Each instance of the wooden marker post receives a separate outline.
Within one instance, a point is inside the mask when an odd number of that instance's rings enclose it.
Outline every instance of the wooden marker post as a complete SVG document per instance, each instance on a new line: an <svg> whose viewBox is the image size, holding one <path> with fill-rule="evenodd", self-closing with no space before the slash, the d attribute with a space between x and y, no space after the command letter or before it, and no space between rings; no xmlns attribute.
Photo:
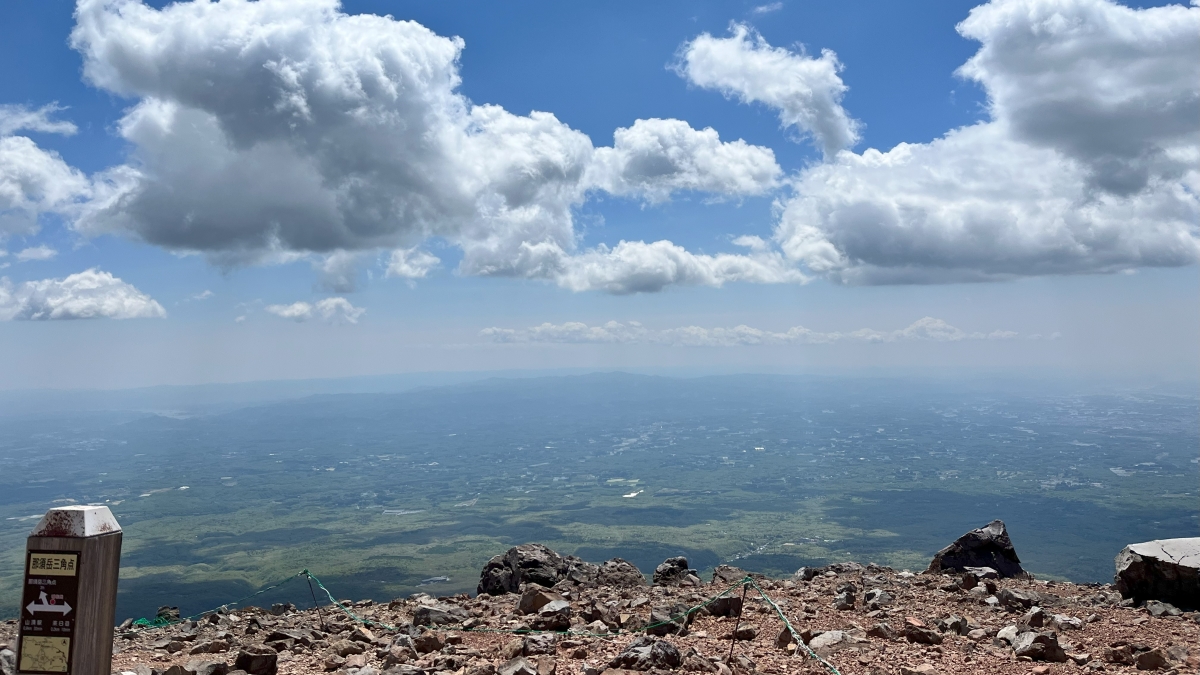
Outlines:
<svg viewBox="0 0 1200 675"><path fill-rule="evenodd" d="M17 672L23 674L54 675L110 675L116 598L122 536L121 528L106 506L67 506L49 510L28 537L17 647Z"/></svg>

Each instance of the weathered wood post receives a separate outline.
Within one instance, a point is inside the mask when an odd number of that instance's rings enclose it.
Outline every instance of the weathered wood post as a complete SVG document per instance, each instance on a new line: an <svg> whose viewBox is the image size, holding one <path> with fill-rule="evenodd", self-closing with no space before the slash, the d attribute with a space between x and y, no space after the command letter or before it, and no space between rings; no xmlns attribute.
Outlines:
<svg viewBox="0 0 1200 675"><path fill-rule="evenodd" d="M18 639L17 668L19 673L51 675L110 675L116 598L122 536L121 528L106 506L67 506L49 510L28 537Z"/></svg>

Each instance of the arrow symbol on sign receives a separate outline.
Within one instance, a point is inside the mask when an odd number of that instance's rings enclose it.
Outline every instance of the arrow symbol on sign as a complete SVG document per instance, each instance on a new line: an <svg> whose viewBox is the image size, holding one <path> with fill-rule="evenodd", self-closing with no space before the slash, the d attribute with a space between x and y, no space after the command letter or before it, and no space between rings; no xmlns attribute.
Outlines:
<svg viewBox="0 0 1200 675"><path fill-rule="evenodd" d="M72 607L65 602L60 605L39 604L31 602L25 609L32 615L37 612L50 613L59 613L64 616L72 611Z"/></svg>

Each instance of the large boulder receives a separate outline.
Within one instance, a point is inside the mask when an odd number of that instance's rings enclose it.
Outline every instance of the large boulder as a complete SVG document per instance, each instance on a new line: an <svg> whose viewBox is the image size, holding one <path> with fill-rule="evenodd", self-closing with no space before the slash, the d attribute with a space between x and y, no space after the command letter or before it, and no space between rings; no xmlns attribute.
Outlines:
<svg viewBox="0 0 1200 675"><path fill-rule="evenodd" d="M1180 607L1200 608L1200 538L1180 538L1144 542L1126 546L1115 559L1116 568L1115 585L1122 596L1140 602L1148 600L1160 600Z"/></svg>
<svg viewBox="0 0 1200 675"><path fill-rule="evenodd" d="M1002 520L995 520L985 526L971 531L958 538L955 542L939 551L932 560L926 573L957 572L964 572L971 568L987 567L993 569L1002 577L1023 577L1027 575L1022 566Z"/></svg>
<svg viewBox="0 0 1200 675"><path fill-rule="evenodd" d="M511 548L504 555L493 557L481 571L481 578L477 588L479 594L499 595L518 592L522 583L535 583L548 588L553 586L566 577L569 567L566 559L548 547L541 544L524 544Z"/></svg>
<svg viewBox="0 0 1200 675"><path fill-rule="evenodd" d="M613 558L600 565L596 578L596 583L601 586L616 588L626 588L646 585L646 579L642 572L633 564L620 558Z"/></svg>
<svg viewBox="0 0 1200 675"><path fill-rule="evenodd" d="M653 584L657 586L667 586L678 585L690 575L699 577L697 571L689 569L687 557L678 556L667 559L656 568L653 577Z"/></svg>

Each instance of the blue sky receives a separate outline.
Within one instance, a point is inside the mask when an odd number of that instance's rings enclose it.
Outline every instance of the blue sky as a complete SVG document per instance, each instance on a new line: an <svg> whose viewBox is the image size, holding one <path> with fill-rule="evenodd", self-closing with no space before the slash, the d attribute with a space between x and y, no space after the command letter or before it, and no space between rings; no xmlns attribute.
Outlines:
<svg viewBox="0 0 1200 675"><path fill-rule="evenodd" d="M1195 376L1200 322L1197 300L1200 8L1133 6L1090 0L1008 0L990 3L605 3L494 3L314 2L288 5L119 3L5 3L0 9L0 148L0 378L0 388L126 386L438 370L591 367L774 370L823 368L1014 369L1148 376Z"/></svg>

